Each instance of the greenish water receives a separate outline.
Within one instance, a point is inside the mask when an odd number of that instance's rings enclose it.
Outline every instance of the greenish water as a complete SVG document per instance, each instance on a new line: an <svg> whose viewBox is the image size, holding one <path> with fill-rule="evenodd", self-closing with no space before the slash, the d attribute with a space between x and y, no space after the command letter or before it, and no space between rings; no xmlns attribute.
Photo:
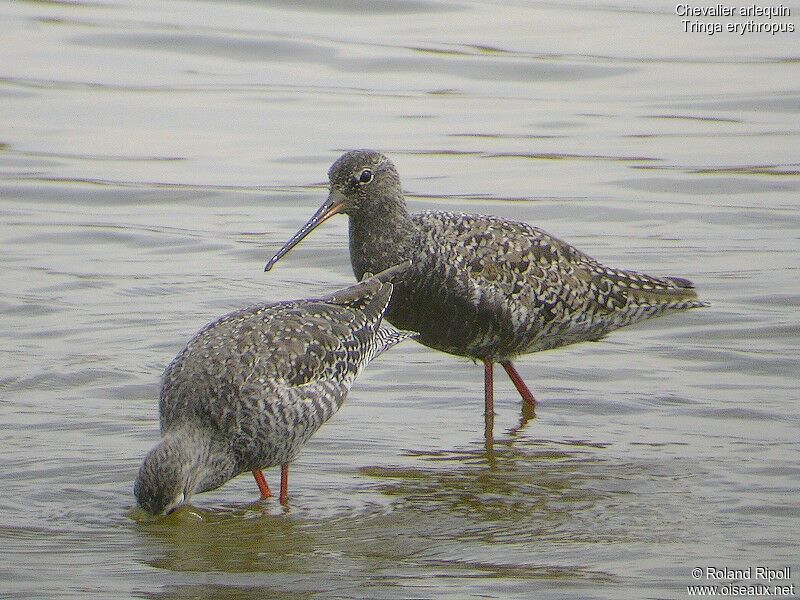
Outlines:
<svg viewBox="0 0 800 600"><path fill-rule="evenodd" d="M799 400L800 103L797 35L686 35L673 5L571 2L309 2L0 2L0 448L0 598L685 598L696 566L798 568ZM351 283L344 216L329 221L267 274L262 265L324 200L327 167L343 150L360 147L380 148L398 165L412 210L432 208L497 214L534 223L611 265L691 278L713 306L616 333L605 340L525 357L517 365L539 401L535 417L525 414L510 381L496 372L495 444L487 449L483 437L482 367L407 342L376 360L359 379L343 409L312 439L292 469L290 507L260 503L252 477L241 477L159 522L144 520L133 507L132 483L141 460L158 438L157 398L160 372L199 327L227 311L256 301L312 296Z"/></svg>

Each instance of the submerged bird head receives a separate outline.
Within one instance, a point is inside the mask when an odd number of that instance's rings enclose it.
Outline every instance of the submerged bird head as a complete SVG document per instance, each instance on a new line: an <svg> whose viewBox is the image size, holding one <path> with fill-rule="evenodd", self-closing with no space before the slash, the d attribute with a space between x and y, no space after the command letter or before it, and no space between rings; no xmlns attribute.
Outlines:
<svg viewBox="0 0 800 600"><path fill-rule="evenodd" d="M330 185L329 197L309 220L270 260L265 267L265 271L270 270L274 264L318 226L334 215L340 213L354 217L367 211L379 212L381 208L392 203L403 203L399 177L396 168L388 158L379 152L371 150L353 150L344 154L332 164L328 173Z"/></svg>
<svg viewBox="0 0 800 600"><path fill-rule="evenodd" d="M147 454L140 468L134 487L134 494L140 507L152 515L163 515L171 512L186 500L187 496L188 470L182 449L170 439L164 439Z"/></svg>
<svg viewBox="0 0 800 600"><path fill-rule="evenodd" d="M163 515L168 514L184 503L189 501L193 493L205 491L219 486L233 475L228 457L222 454L214 458L208 438L200 433L180 430L168 433L162 439L146 456L140 468L134 487L134 494L140 507L152 515Z"/></svg>

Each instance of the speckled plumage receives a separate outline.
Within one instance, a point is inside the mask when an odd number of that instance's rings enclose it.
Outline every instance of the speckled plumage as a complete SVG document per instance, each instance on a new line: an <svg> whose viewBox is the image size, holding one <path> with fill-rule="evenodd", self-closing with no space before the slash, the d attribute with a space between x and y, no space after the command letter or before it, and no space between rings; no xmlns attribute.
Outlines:
<svg viewBox="0 0 800 600"><path fill-rule="evenodd" d="M581 341L596 340L612 330L671 311L700 306L691 283L679 278L657 278L635 272L608 268L572 246L528 224L490 216L443 212L419 212L408 216L414 230L405 247L379 239L385 230L359 227L356 221L351 227L351 258L356 277L402 255L413 258L412 267L399 281L386 318L395 326L420 332L419 342L450 354L500 361L531 352L546 350ZM368 247L393 247L391 252L368 253Z"/></svg>
<svg viewBox="0 0 800 600"><path fill-rule="evenodd" d="M418 342L440 350L485 361L488 368L493 361L501 361L523 396L534 400L509 361L519 355L599 338L612 330L669 312L702 306L690 281L673 277L654 277L631 271L608 268L562 240L526 223L490 216L444 212L408 213L396 169L386 156L371 150L346 152L329 168L330 197L304 227L267 263L267 270L316 226L339 211L350 216L350 257L357 278L367 271L378 271L401 260L410 259L413 266L398 279L386 318L395 326L419 332Z"/></svg>
<svg viewBox="0 0 800 600"><path fill-rule="evenodd" d="M165 370L159 403L162 440L145 458L134 488L139 505L154 514L163 513L194 494L216 488L240 473L291 463L307 439L339 409L356 377L371 359L411 334L380 325L393 288L389 280L408 267L407 262L324 298L257 305L227 314L200 330Z"/></svg>

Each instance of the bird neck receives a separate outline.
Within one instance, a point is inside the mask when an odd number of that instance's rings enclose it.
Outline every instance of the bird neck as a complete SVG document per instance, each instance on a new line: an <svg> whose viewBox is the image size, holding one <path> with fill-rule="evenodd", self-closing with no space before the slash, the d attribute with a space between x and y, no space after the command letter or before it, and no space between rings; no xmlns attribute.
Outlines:
<svg viewBox="0 0 800 600"><path fill-rule="evenodd" d="M406 207L405 202L401 194L394 198L381 200L368 208L350 216L350 252L353 269L357 278L361 279L365 272L377 273L397 264L409 257L413 246L416 228Z"/></svg>
<svg viewBox="0 0 800 600"><path fill-rule="evenodd" d="M217 488L238 474L235 468L236 462L228 444L207 432L202 432L191 430L180 434L190 457L190 470L187 488L193 493L199 493Z"/></svg>
<svg viewBox="0 0 800 600"><path fill-rule="evenodd" d="M183 427L166 431L160 443L153 449L148 457L151 463L150 468L154 479L161 480L164 488L178 487L183 490L187 502L193 493L199 493L216 488L235 476L235 460L226 444L214 436L191 427Z"/></svg>

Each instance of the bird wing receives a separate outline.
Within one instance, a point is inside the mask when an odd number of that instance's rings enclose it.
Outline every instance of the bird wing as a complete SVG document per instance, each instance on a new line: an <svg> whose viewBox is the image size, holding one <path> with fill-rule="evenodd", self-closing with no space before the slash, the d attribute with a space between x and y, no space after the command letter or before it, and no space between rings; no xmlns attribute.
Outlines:
<svg viewBox="0 0 800 600"><path fill-rule="evenodd" d="M615 328L645 315L650 307L661 310L699 305L691 282L676 278L656 278L635 272L608 268L574 247L538 228L526 223L488 216L438 212L424 212L414 214L423 232L421 243L427 247L422 254L431 262L423 268L432 269L449 281L453 289L462 288L474 306L492 315L499 315L514 328L551 326L568 323L570 330L561 332L581 339L604 332L597 328L615 323Z"/></svg>
<svg viewBox="0 0 800 600"><path fill-rule="evenodd" d="M181 419L196 418L219 422L231 417L246 397L251 402L270 402L289 389L327 382L335 386L342 384L348 388L362 367L380 352L408 336L397 332L390 334L380 329L381 321L392 292L392 286L386 280L398 271L390 269L385 273L320 299L257 305L230 313L208 325L195 335L165 370L160 399L162 429Z"/></svg>
<svg viewBox="0 0 800 600"><path fill-rule="evenodd" d="M581 265L589 258L576 249L541 230L524 223L489 216L439 212L435 213L416 213L426 234L423 241L429 247L424 254L437 263L435 269L449 279L456 279L470 291L474 303L484 302L489 305L501 305L520 310L555 293L576 294L588 288L589 278Z"/></svg>

